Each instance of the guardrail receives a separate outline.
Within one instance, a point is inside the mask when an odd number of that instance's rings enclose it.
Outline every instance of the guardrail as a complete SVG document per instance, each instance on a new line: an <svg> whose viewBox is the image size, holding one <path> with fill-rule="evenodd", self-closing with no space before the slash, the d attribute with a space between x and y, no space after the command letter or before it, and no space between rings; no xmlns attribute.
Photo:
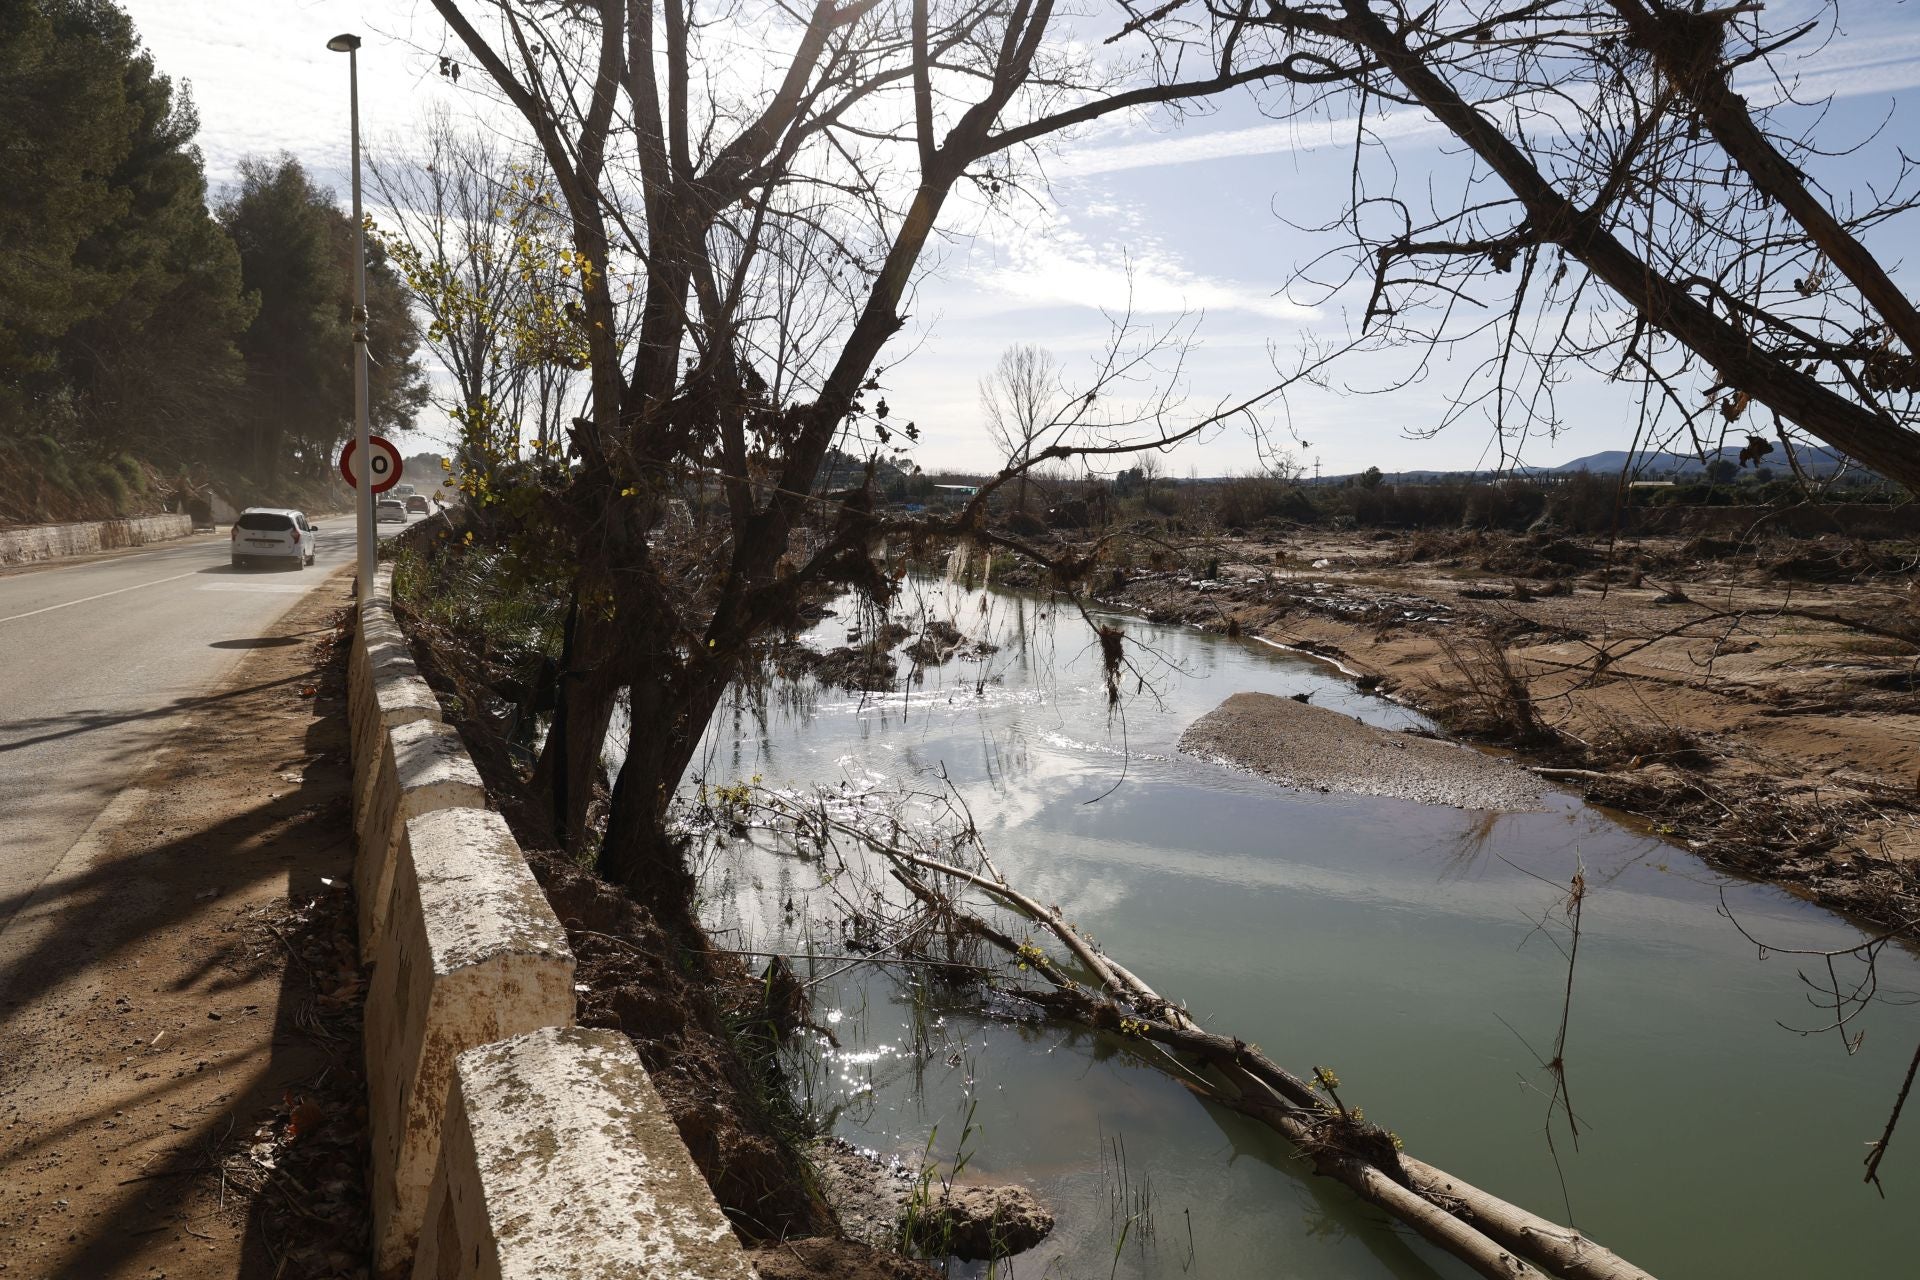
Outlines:
<svg viewBox="0 0 1920 1280"><path fill-rule="evenodd" d="M349 657L349 703L354 775L355 879L364 954L372 963L364 1030L372 1142L373 1266L377 1280L456 1280L516 1276L556 1280L625 1275L694 1280L751 1280L744 1254L657 1096L631 1043L617 1033L574 1028L574 962L564 934L504 820L488 809L477 771L417 670L391 607L391 566L381 567Z"/></svg>

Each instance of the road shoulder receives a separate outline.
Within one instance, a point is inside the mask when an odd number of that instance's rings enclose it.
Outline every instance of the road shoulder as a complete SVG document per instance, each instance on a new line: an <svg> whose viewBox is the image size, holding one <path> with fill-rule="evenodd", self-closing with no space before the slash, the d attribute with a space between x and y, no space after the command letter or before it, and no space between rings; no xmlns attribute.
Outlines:
<svg viewBox="0 0 1920 1280"><path fill-rule="evenodd" d="M285 1189L288 1142L313 1135L340 1105L330 1090L312 1086L358 1056L337 1015L352 1006L357 973L335 962L329 930L350 875L349 775L339 623L350 600L350 576L341 573L288 610L233 672L222 697L197 710L19 913L0 998L0 1275L222 1277L274 1273L273 1215L252 1210ZM355 1154L344 1149L320 1172L358 1178ZM350 1193L336 1234L352 1259ZM329 1213L324 1190L300 1206L309 1217Z"/></svg>

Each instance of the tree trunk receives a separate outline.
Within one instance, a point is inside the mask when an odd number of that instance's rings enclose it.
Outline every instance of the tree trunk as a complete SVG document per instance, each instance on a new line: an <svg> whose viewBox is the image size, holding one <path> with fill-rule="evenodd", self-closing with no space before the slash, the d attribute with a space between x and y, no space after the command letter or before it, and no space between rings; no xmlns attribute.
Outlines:
<svg viewBox="0 0 1920 1280"><path fill-rule="evenodd" d="M636 679L630 689L631 728L626 756L613 787L611 810L596 869L602 877L626 888L653 912L658 923L687 940L699 936L694 914L695 882L686 864L684 843L667 832L665 820L674 794L729 683L732 672L713 665L683 677L692 687L684 693L671 675Z"/></svg>
<svg viewBox="0 0 1920 1280"><path fill-rule="evenodd" d="M596 609L579 610L577 587L560 660L554 718L530 783L540 810L548 814L554 840L570 854L581 852L587 831L587 816L594 785L600 776L602 751L621 685L609 660L614 646L614 625Z"/></svg>
<svg viewBox="0 0 1920 1280"><path fill-rule="evenodd" d="M1754 120L1745 99L1730 87L1727 68L1717 56L1702 66L1699 60L1705 41L1717 50L1717 31L1710 36L1703 24L1718 25L1734 15L1732 11L1709 16L1673 8L1664 0L1610 0L1641 47L1651 54L1693 104L1716 139L1759 189L1783 207L1909 349L1920 354L1920 312L1850 229L1827 209L1797 167L1783 156Z"/></svg>

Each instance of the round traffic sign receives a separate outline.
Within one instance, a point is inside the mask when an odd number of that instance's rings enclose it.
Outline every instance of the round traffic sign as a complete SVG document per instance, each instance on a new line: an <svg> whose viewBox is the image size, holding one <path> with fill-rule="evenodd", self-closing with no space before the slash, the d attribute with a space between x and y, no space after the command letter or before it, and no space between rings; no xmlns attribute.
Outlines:
<svg viewBox="0 0 1920 1280"><path fill-rule="evenodd" d="M402 461L395 446L387 440L376 435L369 437L370 468L373 476L372 493L384 493L398 483L402 475ZM349 440L342 452L339 462L340 471L349 485L358 489L361 469L357 457L357 440Z"/></svg>

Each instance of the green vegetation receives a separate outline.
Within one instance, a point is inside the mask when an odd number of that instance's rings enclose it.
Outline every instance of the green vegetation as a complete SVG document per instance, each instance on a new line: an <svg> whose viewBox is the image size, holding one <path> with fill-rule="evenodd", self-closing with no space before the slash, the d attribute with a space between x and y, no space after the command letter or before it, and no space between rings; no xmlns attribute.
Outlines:
<svg viewBox="0 0 1920 1280"><path fill-rule="evenodd" d="M1156 481L1150 490L1132 470L1111 479L1049 477L1039 485L1039 509L1060 511L1077 502L1105 518L1092 521L1097 528L1161 525L1194 533L1214 529L1232 532L1290 526L1414 530L1472 530L1521 532L1543 527L1570 533L1600 534L1662 518L1656 513L1704 507L1795 509L1817 523L1822 508L1887 506L1889 522L1899 522L1892 508L1905 502L1902 492L1884 483L1815 484L1750 472L1730 484L1703 479L1644 487L1622 486L1618 475L1578 472L1503 479L1425 478L1396 484L1372 468L1350 478L1315 482L1274 475ZM926 477L928 483L953 477Z"/></svg>
<svg viewBox="0 0 1920 1280"><path fill-rule="evenodd" d="M99 517L184 497L179 486L215 479L241 499L293 480L319 481L351 423L349 220L291 159L248 167L241 191L214 216L195 139L200 124L189 95L156 68L125 13L109 0L26 0L0 8L0 242L0 470L0 521ZM411 356L419 339L390 270L370 262L376 421L404 422L424 397L423 378Z"/></svg>

